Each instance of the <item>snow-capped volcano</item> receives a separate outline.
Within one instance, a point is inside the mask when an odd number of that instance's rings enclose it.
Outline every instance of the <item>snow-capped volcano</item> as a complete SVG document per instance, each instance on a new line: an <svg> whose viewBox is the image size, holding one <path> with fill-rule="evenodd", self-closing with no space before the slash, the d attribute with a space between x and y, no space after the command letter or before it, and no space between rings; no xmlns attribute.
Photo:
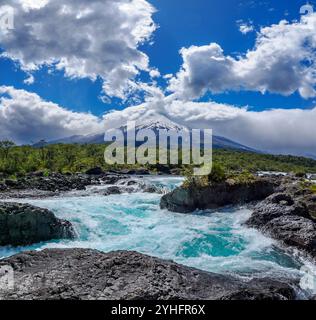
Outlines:
<svg viewBox="0 0 316 320"><path fill-rule="evenodd" d="M134 124L136 124L135 128L136 134L141 130L151 130L158 136L161 130L174 132L178 133L181 132L190 133L190 129L187 127L176 123L165 117L161 115L156 115L145 120L140 119ZM81 144L101 144L105 143L104 138L104 133L98 133L100 134L84 135L78 135L64 138L48 142L42 141L34 145L40 147L46 144L70 144L74 143ZM223 137L217 136L213 136L213 148L230 149L241 150L245 151L256 152L255 150L243 145ZM120 128L126 137L127 131L127 126L123 126Z"/></svg>
<svg viewBox="0 0 316 320"><path fill-rule="evenodd" d="M184 131L187 132L190 130L186 127L180 125L172 121L165 117L161 116L157 117L148 119L143 122L139 121L140 122L136 122L136 131L138 130L147 129L155 131L162 130L172 130L176 132Z"/></svg>

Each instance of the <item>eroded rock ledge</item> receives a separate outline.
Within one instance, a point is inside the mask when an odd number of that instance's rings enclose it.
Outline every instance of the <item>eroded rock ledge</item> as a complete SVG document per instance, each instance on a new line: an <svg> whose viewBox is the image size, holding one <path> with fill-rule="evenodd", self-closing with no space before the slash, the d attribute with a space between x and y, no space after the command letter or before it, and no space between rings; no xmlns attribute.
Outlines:
<svg viewBox="0 0 316 320"><path fill-rule="evenodd" d="M313 185L303 180L293 179L284 179L276 192L255 206L254 211L251 217L246 223L249 227L254 227L289 246L295 247L308 253L314 258L316 258L316 196Z"/></svg>
<svg viewBox="0 0 316 320"><path fill-rule="evenodd" d="M0 203L0 246L4 246L9 245L14 246L29 245L43 241L47 241L55 239L74 238L75 234L74 230L70 222L56 218L54 214L51 211L26 204L10 203L2 202L4 203Z"/></svg>
<svg viewBox="0 0 316 320"><path fill-rule="evenodd" d="M214 209L229 205L234 205L248 203L253 201L262 200L273 193L276 186L275 180L261 178L257 178L247 183L238 183L229 180L219 183L212 184L207 186L198 186L194 184L184 187L183 186L176 189L172 192L162 197L160 205L162 209L168 209L169 211L183 213L190 213L196 210Z"/></svg>
<svg viewBox="0 0 316 320"><path fill-rule="evenodd" d="M94 250L82 249L52 249L39 252L26 252L0 261L0 266L9 265L14 269L15 286L14 290L6 290L0 291L0 299L39 299L43 300L50 299L87 299L91 300L102 299L118 300L122 299L133 300L137 299L158 300L162 299L223 300L282 300L295 299L295 284L291 280L278 281L270 279L255 279L245 282L233 277L210 273L187 267L171 262L143 255L139 253L122 251L105 254Z"/></svg>

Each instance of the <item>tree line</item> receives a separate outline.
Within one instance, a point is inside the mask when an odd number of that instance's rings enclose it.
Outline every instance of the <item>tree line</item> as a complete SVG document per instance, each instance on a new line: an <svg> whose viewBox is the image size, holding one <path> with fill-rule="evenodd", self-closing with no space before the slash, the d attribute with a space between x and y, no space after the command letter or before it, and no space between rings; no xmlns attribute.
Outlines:
<svg viewBox="0 0 316 320"><path fill-rule="evenodd" d="M5 141L0 141L0 174L3 176L22 176L32 172L43 171L49 174L50 172L71 173L83 172L95 167L100 167L105 170L114 169L131 169L137 167L146 167L151 170L155 171L155 165L114 165L110 166L105 163L104 158L105 144L67 144L45 145L40 147L26 146L17 146L11 141ZM275 171L316 173L316 160L301 157L277 155L270 155L226 149L214 149L213 159L215 163L230 171L247 171L251 172L260 171ZM189 167L180 164L178 167L185 171Z"/></svg>

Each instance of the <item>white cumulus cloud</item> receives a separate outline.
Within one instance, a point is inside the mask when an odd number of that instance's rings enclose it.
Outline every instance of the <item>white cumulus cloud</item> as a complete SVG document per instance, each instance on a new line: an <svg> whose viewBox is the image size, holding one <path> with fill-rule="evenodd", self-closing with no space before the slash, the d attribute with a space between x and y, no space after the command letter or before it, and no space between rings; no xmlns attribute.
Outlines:
<svg viewBox="0 0 316 320"><path fill-rule="evenodd" d="M300 22L292 22L282 21L278 24L263 28L258 33L255 47L244 55L236 58L225 54L220 45L213 43L203 46L193 46L181 49L180 53L183 59L183 65L177 75L170 80L169 90L176 93L181 99L193 99L202 96L207 92L218 93L233 90L246 90L275 93L285 95L290 95L298 91L303 98L311 98L316 96L316 13L309 16L304 16Z"/></svg>
<svg viewBox="0 0 316 320"><path fill-rule="evenodd" d="M1 35L1 46L5 51L4 56L19 62L23 70L31 72L45 66L64 70L66 75L71 78L88 78L95 80L99 77L104 81L103 88L107 95L125 98L126 93L136 86L134 81L141 71L150 72L148 56L138 49L140 45L151 38L156 26L152 19L152 15L155 11L154 7L145 0L43 0L39 1L31 0L15 0L9 2L14 8L15 16L14 29L7 33Z"/></svg>

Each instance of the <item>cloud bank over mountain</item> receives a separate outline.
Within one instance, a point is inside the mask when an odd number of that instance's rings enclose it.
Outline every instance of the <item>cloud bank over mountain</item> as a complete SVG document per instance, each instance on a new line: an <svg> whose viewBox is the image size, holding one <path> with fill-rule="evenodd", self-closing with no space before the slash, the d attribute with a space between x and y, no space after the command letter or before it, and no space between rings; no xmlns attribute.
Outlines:
<svg viewBox="0 0 316 320"><path fill-rule="evenodd" d="M28 92L24 90L18 90L11 87L0 86L0 139L12 139L18 143L29 143L34 142L40 139L49 139L60 138L75 134L89 134L95 132L99 132L103 130L102 120L88 113L83 113L73 112L61 107L54 103L42 100L37 94Z"/></svg>
<svg viewBox="0 0 316 320"><path fill-rule="evenodd" d="M99 118L91 114L74 112L51 102L44 101L37 94L2 86L0 90L0 139L10 138L19 143L28 143L41 139L52 140L74 135L87 135L95 133L102 133L105 129L116 128L126 125L127 121L135 121L138 125L160 117L165 117L176 123L190 128L213 129L215 134L229 138L255 149L261 150L273 153L303 155L316 154L316 128L315 124L316 114L316 108L309 110L293 109L289 110L277 109L258 112L223 104L212 102L203 103L195 102L174 100L169 97L165 98L153 98L143 104L127 108L121 111L113 111Z"/></svg>
<svg viewBox="0 0 316 320"><path fill-rule="evenodd" d="M148 119L155 118L155 115L163 115L172 121L190 128L213 129L214 134L228 138L248 146L255 149L278 154L288 154L303 155L312 154L316 156L316 128L315 124L316 114L316 107L310 110L294 109L277 109L262 111L261 112L248 110L247 108L240 108L229 105L212 102L203 103L197 102L174 100L169 97L161 100L151 100L141 105L128 108L122 111L114 111L104 116L105 126L110 127L117 127L131 120L140 123L144 122Z"/></svg>

